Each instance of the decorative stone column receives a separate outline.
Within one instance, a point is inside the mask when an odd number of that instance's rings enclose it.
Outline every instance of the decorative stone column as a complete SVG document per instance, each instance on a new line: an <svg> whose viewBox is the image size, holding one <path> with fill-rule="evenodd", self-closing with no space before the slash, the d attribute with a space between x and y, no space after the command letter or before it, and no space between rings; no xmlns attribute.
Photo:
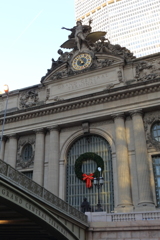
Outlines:
<svg viewBox="0 0 160 240"><path fill-rule="evenodd" d="M0 159L3 160L4 160L5 144L5 140L6 141L5 137L3 136L1 144L0 155Z"/></svg>
<svg viewBox="0 0 160 240"><path fill-rule="evenodd" d="M44 149L45 145L44 136L44 129L39 129L35 130L36 135L35 146L35 150L34 163L33 180L42 186L43 186L44 174Z"/></svg>
<svg viewBox="0 0 160 240"><path fill-rule="evenodd" d="M9 138L8 154L7 158L8 157L7 163L13 167L15 168L16 164L17 152L17 135L15 134L10 135L8 136Z"/></svg>
<svg viewBox="0 0 160 240"><path fill-rule="evenodd" d="M65 160L59 160L59 197L64 200L66 200L63 198L65 198L64 194L64 190L66 186L65 183L67 182L63 180L66 179L65 168Z"/></svg>
<svg viewBox="0 0 160 240"><path fill-rule="evenodd" d="M124 114L116 114L114 115L113 115L115 126L116 147L117 166L118 190L118 200L117 211L123 211L123 212L132 210L131 190L130 175L129 167L128 152L126 138L125 128L124 119Z"/></svg>
<svg viewBox="0 0 160 240"><path fill-rule="evenodd" d="M49 152L48 175L48 190L52 192L54 194L58 196L59 186L59 129L57 125L49 128L50 132L50 147Z"/></svg>
<svg viewBox="0 0 160 240"><path fill-rule="evenodd" d="M146 143L145 134L142 116L142 111L140 110L136 110L138 111L134 111L130 112L130 113L132 117L133 126L134 134L135 152L137 169L138 186L139 190L139 201L138 205L141 206L152 205L153 207L153 200L152 196L150 183L149 166L147 151Z"/></svg>

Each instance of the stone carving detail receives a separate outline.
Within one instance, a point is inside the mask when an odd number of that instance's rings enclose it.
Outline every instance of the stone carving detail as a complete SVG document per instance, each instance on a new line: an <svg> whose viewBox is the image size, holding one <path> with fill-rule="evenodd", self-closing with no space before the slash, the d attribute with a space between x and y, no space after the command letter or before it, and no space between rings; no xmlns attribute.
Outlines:
<svg viewBox="0 0 160 240"><path fill-rule="evenodd" d="M31 167L33 167L33 164L35 152L35 135L32 135L28 136L20 137L18 143L17 154L17 158L16 167L17 169L21 169ZM22 153L23 149L26 144L30 144L32 147L32 154L31 158L27 161L24 161L23 156L22 158Z"/></svg>
<svg viewBox="0 0 160 240"><path fill-rule="evenodd" d="M114 63L114 60L108 59L106 59L102 61L101 60L97 60L97 63L94 64L97 65L96 68L98 67L103 68L109 66Z"/></svg>
<svg viewBox="0 0 160 240"><path fill-rule="evenodd" d="M5 176L7 173L7 167L5 163L1 160L0 161L0 173L4 174Z"/></svg>
<svg viewBox="0 0 160 240"><path fill-rule="evenodd" d="M48 100L50 96L50 88L46 89L46 100Z"/></svg>
<svg viewBox="0 0 160 240"><path fill-rule="evenodd" d="M84 134L88 134L90 131L90 129L89 122L84 122L86 123L82 123L82 127Z"/></svg>
<svg viewBox="0 0 160 240"><path fill-rule="evenodd" d="M30 90L22 93L21 92L19 107L22 109L28 108L34 106L36 106L38 102L39 98L38 99L38 94L37 90L33 89Z"/></svg>
<svg viewBox="0 0 160 240"><path fill-rule="evenodd" d="M93 48L95 52L99 53L114 54L114 55L122 57L125 61L131 61L136 58L135 57L134 55L133 57L133 53L129 52L131 51L124 47L122 47L118 44L114 45L109 41L109 39L104 38L106 37L102 37L101 36L100 41L99 41L95 43Z"/></svg>
<svg viewBox="0 0 160 240"><path fill-rule="evenodd" d="M62 70L55 73L51 78L52 80L61 79L66 77L73 76L83 73L94 70L94 69L107 67L111 65L115 62L114 60L110 59L99 60L95 59L93 62L93 64L88 68L78 71L73 71L68 65L68 68Z"/></svg>
<svg viewBox="0 0 160 240"><path fill-rule="evenodd" d="M146 134L146 139L147 147L149 148L153 148L153 146L156 150L160 151L160 142L156 141L152 136L151 129L154 123L158 122L159 121L160 123L160 112L156 111L158 112L154 112L145 114L144 121L144 127Z"/></svg>
<svg viewBox="0 0 160 240"><path fill-rule="evenodd" d="M50 75L50 80L55 80L63 78L93 70L97 68L102 68L107 67L111 65L115 62L115 55L120 62L124 63L132 61L135 57L133 55L128 49L117 44L113 45L106 37L105 39L106 32L103 31L91 32L92 28L91 26L92 20L90 19L88 25L83 25L81 21L77 21L76 25L72 28L61 28L72 32L68 37L68 40L64 42L61 46L61 48L73 49L69 52L63 52L60 48L57 53L60 55L56 61L52 57L52 64L50 69L48 69L46 75L42 77L41 82L43 83L46 77ZM87 58L87 55L91 57Z"/></svg>
<svg viewBox="0 0 160 240"><path fill-rule="evenodd" d="M123 79L122 72L123 71L119 70L117 72L119 82L123 82Z"/></svg>
<svg viewBox="0 0 160 240"><path fill-rule="evenodd" d="M155 79L160 77L160 62L155 61L157 60L153 60L149 62L147 61L140 61L136 66L136 74L135 79L136 77L137 81L147 81Z"/></svg>
<svg viewBox="0 0 160 240"><path fill-rule="evenodd" d="M114 87L115 86L120 84L121 83L112 84L114 83L111 83L107 84L104 90L108 90Z"/></svg>
<svg viewBox="0 0 160 240"><path fill-rule="evenodd" d="M55 96L53 99L55 102L62 101L65 99L58 97L60 96Z"/></svg>

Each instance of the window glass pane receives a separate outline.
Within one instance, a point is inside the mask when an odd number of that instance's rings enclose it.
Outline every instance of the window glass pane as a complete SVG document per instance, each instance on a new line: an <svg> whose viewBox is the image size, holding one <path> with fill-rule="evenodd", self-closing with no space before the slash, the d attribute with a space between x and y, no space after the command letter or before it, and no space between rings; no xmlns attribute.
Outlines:
<svg viewBox="0 0 160 240"><path fill-rule="evenodd" d="M160 178L158 176L157 181L157 187L160 187Z"/></svg>
<svg viewBox="0 0 160 240"><path fill-rule="evenodd" d="M22 157L24 161L28 161L32 158L32 154L33 152L31 144L26 144L23 149L22 152Z"/></svg>
<svg viewBox="0 0 160 240"><path fill-rule="evenodd" d="M152 133L153 138L157 141L160 142L160 122L156 122L152 127L151 131Z"/></svg>
<svg viewBox="0 0 160 240"><path fill-rule="evenodd" d="M160 175L160 166L156 166L156 175Z"/></svg>
<svg viewBox="0 0 160 240"><path fill-rule="evenodd" d="M160 158L158 157L154 157L154 162L152 163L156 164L160 164Z"/></svg>
<svg viewBox="0 0 160 240"><path fill-rule="evenodd" d="M31 179L32 179L33 175L33 171L25 171L27 172L22 172L24 175Z"/></svg>

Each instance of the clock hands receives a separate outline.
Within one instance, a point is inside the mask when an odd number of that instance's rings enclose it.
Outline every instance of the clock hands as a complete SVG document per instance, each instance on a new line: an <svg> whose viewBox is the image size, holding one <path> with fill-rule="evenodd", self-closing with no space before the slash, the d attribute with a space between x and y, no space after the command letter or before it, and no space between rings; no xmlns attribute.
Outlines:
<svg viewBox="0 0 160 240"><path fill-rule="evenodd" d="M81 57L79 60L81 64L84 64L84 62Z"/></svg>

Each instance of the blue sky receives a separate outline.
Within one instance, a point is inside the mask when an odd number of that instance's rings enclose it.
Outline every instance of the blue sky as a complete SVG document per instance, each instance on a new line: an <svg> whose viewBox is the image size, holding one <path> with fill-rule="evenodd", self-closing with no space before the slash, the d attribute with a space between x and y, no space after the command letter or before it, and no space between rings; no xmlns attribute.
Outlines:
<svg viewBox="0 0 160 240"><path fill-rule="evenodd" d="M7 0L1 1L0 8L0 27L1 31L0 46L0 91L4 84L8 84L11 91L12 90L22 88L36 84L40 82L41 77L45 75L47 71L51 66L51 60L53 57L56 61L58 57L57 51L62 43L68 39L69 32L60 28L64 26L70 28L75 25L74 0L58 0L60 1L52 0Z"/></svg>

